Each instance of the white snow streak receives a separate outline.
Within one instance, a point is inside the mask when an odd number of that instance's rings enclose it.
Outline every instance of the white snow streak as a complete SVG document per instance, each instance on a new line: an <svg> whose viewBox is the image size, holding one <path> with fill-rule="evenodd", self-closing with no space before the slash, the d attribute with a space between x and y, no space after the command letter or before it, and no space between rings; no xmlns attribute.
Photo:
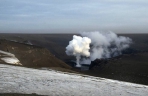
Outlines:
<svg viewBox="0 0 148 96"><path fill-rule="evenodd" d="M18 65L22 65L18 59L16 58L14 54L8 52L2 51L0 49L0 53L3 55L0 55L0 59L7 63L12 64Z"/></svg>

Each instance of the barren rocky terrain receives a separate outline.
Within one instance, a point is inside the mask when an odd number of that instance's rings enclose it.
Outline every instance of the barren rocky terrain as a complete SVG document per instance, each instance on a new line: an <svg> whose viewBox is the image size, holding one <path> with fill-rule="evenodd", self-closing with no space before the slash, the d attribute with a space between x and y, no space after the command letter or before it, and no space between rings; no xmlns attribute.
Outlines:
<svg viewBox="0 0 148 96"><path fill-rule="evenodd" d="M0 40L0 50L1 50L12 53L12 54L16 54L15 55L20 61L23 66L30 67L57 67L70 69L71 67L66 64L61 60L60 60L53 55L50 51L45 48L38 46L31 45L17 42L5 40Z"/></svg>
<svg viewBox="0 0 148 96"><path fill-rule="evenodd" d="M99 65L101 67L96 66L90 70L86 71L82 71L73 67L74 63L70 61L75 59L75 57L71 56L67 56L65 52L65 48L68 44L69 42L72 38L73 34L1 34L0 37L2 39L6 39L1 42L0 47L1 45L0 50L7 51L14 54L20 61L24 66L31 67L51 67L57 70L67 71L71 72L76 71L83 74L86 74L94 76L108 78L113 79L130 82L148 85L148 69L147 71L148 65L148 41L148 35L146 34L121 34L119 35L130 37L133 41L130 48L124 51L122 55L118 57L110 59L107 64L103 65L103 67ZM12 41L17 41L22 43L10 42ZM11 41L7 41L7 40L11 40Z"/></svg>

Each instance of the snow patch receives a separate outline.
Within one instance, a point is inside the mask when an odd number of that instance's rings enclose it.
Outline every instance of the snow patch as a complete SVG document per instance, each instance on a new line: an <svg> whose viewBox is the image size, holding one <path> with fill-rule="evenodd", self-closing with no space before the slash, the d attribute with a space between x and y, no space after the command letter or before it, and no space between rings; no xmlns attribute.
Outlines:
<svg viewBox="0 0 148 96"><path fill-rule="evenodd" d="M13 57L5 57L0 59L6 62L6 63L13 64L21 65L19 60L17 58Z"/></svg>
<svg viewBox="0 0 148 96"><path fill-rule="evenodd" d="M3 55L0 56L1 60L2 60L7 63L12 64L18 65L22 65L18 59L16 58L14 54L0 50L0 53Z"/></svg>
<svg viewBox="0 0 148 96"><path fill-rule="evenodd" d="M15 55L11 53L0 50L0 54L1 53L8 56L13 57L15 57Z"/></svg>

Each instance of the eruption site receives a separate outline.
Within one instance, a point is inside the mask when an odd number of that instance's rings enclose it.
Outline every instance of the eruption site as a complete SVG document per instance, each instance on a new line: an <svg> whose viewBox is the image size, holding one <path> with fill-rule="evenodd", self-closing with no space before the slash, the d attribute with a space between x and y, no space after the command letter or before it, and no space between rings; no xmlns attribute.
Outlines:
<svg viewBox="0 0 148 96"><path fill-rule="evenodd" d="M129 46L132 42L132 40L128 37L120 36L116 36L118 35L112 32L85 32L81 33L81 36L79 36L74 35L72 40L70 41L68 46L66 48L66 54L68 55L72 55L76 56L77 62L76 68L77 67L81 67L80 63L81 64L91 64L91 61L94 61L96 59L102 59L114 57L122 54L121 52L127 48L129 47Z"/></svg>
<svg viewBox="0 0 148 96"><path fill-rule="evenodd" d="M79 65L79 61L82 55L83 56L89 57L90 55L89 48L90 50L89 44L90 46L91 41L92 40L87 37L82 37L74 35L73 38L74 39L70 41L68 46L66 48L66 54L68 55L72 55L76 56L77 63L76 67L81 67L80 63Z"/></svg>

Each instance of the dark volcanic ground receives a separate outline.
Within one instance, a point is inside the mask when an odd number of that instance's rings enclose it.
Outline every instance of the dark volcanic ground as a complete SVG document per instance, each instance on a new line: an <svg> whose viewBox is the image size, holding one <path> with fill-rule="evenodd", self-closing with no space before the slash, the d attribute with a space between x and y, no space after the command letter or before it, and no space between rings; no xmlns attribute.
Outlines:
<svg viewBox="0 0 148 96"><path fill-rule="evenodd" d="M115 58L113 58L110 60L108 60L108 63L97 66L97 65L92 68L91 70L87 71L82 71L78 69L72 68L71 70L77 71L84 74L87 74L100 77L109 78L119 80L136 83L148 85L148 41L148 34L119 34L121 35L129 37L133 40L133 43L129 49L125 50L123 55ZM71 34L1 34L0 37L0 39L15 40L23 43L27 43L43 47L47 48L53 55L54 56L60 59L65 62L68 62L69 60L73 60L76 58L72 56L67 56L65 53L65 48L68 44L70 40L71 40L73 35ZM39 57L41 56L34 52L34 54L37 54L35 58L41 58ZM19 59L19 54L21 53L15 53L15 54ZM42 62L45 60L43 58L43 61L37 60L38 62ZM27 60L26 61L25 59L24 64L27 64ZM36 47L32 48L31 46L32 50L35 49L36 49ZM30 56L31 59L32 57L32 55L28 55L26 56ZM48 59L48 55L44 57ZM10 50L12 53L14 53L14 51ZM11 46L11 44L7 44L10 46ZM20 52L22 52L21 50L20 48ZM47 61L48 62L44 62L45 63L49 62ZM2 51L2 46L1 49ZM23 62L23 57L22 60Z"/></svg>

